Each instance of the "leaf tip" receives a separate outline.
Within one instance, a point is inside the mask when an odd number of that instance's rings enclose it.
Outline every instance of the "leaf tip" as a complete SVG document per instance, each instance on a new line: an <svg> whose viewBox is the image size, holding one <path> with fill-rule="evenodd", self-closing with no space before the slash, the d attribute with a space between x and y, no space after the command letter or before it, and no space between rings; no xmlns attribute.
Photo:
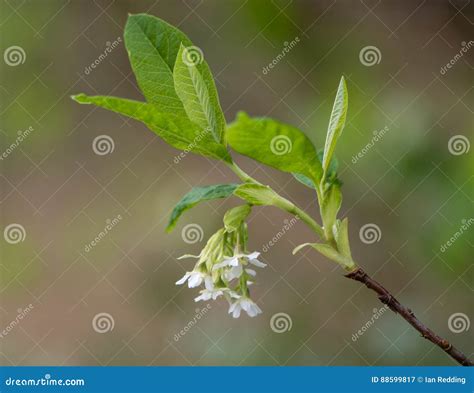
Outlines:
<svg viewBox="0 0 474 393"><path fill-rule="evenodd" d="M86 94L80 93L81 94L72 95L69 97L73 100L77 102L82 104L86 104L89 103L87 98L88 98Z"/></svg>

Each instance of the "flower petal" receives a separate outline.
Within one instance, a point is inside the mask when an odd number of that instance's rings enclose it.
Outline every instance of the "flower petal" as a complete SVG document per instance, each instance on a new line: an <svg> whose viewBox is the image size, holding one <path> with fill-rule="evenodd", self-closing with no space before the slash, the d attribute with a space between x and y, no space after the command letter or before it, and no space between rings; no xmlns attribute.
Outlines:
<svg viewBox="0 0 474 393"><path fill-rule="evenodd" d="M184 284L191 274L190 272L186 272L184 276L174 284L179 285L180 285Z"/></svg>
<svg viewBox="0 0 474 393"><path fill-rule="evenodd" d="M191 272L190 277L188 281L188 286L189 288L193 288L198 286L201 285L201 284L203 280L202 274L198 272Z"/></svg>
<svg viewBox="0 0 474 393"><path fill-rule="evenodd" d="M246 272L252 276L255 277L257 273L256 272L255 270L251 269L245 269Z"/></svg>
<svg viewBox="0 0 474 393"><path fill-rule="evenodd" d="M212 277L210 276L206 276L204 280L205 286L205 287L208 291L212 291L214 290L214 286Z"/></svg>
<svg viewBox="0 0 474 393"><path fill-rule="evenodd" d="M251 254L245 255L248 259L252 260L258 258L258 257L260 254L260 252L252 252Z"/></svg>
<svg viewBox="0 0 474 393"><path fill-rule="evenodd" d="M255 258L251 259L249 259L249 263L253 264L255 266L262 268L267 266L268 265L264 263Z"/></svg>

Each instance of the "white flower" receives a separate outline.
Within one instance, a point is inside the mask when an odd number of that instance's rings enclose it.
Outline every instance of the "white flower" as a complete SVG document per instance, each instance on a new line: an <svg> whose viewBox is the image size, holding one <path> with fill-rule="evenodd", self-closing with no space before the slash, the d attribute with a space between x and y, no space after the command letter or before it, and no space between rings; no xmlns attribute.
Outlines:
<svg viewBox="0 0 474 393"><path fill-rule="evenodd" d="M233 291L228 288L215 288L211 277L207 276L204 281L205 283L205 289L200 291L200 295L194 299L196 303L197 302L202 300L205 301L212 299L212 300L216 300L217 298L225 293L227 293L230 297L239 298L239 296Z"/></svg>
<svg viewBox="0 0 474 393"><path fill-rule="evenodd" d="M188 286L189 288L193 288L198 286L202 284L203 280L208 276L206 274L201 272L196 271L192 271L190 272L186 272L184 276L179 280L176 283L176 285L181 285L188 281Z"/></svg>
<svg viewBox="0 0 474 393"><path fill-rule="evenodd" d="M231 257L225 257L223 261L214 265L212 270L215 270L226 267L230 267L231 268L224 272L224 278L228 281L230 281L241 276L243 271L242 263L240 261L241 258L246 258L249 263L262 268L267 265L257 259L260 254L259 252L254 252L249 254L238 253ZM255 271L250 269L246 269L247 273L253 276L256 275Z"/></svg>
<svg viewBox="0 0 474 393"><path fill-rule="evenodd" d="M263 268L267 266L266 264L262 262L257 259L260 254L259 252L254 252L246 256L250 264L252 264L257 267Z"/></svg>
<svg viewBox="0 0 474 393"><path fill-rule="evenodd" d="M242 271L243 271L242 265L239 264L238 266L233 266L229 269L226 271L225 271L223 275L226 280L230 282L231 281L236 278L238 278L242 275Z"/></svg>
<svg viewBox="0 0 474 393"><path fill-rule="evenodd" d="M232 313L233 318L239 318L242 309L251 317L254 317L263 312L262 311L257 304L250 299L246 297L241 297L230 305L228 313Z"/></svg>

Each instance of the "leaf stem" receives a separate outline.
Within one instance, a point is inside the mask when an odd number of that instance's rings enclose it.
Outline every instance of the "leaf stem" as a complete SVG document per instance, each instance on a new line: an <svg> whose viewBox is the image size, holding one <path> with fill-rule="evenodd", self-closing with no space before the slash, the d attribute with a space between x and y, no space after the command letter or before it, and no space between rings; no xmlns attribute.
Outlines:
<svg viewBox="0 0 474 393"><path fill-rule="evenodd" d="M280 205L282 209L298 217L302 220L323 240L325 240L324 231L322 227L310 216L304 211L293 203L290 202L286 199L280 196L277 192L273 190L278 197L280 198L282 203ZM227 165L243 182L252 183L260 185L262 184L253 178L244 171L234 162L230 163L227 163Z"/></svg>

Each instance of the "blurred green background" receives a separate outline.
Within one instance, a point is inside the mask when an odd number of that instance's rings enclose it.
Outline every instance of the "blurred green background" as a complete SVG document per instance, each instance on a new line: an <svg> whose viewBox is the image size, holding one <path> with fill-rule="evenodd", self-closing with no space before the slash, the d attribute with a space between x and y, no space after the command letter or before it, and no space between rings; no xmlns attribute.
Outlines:
<svg viewBox="0 0 474 393"><path fill-rule="evenodd" d="M175 258L185 253L197 253L218 227L226 209L239 203L236 199L206 203L184 215L173 234L163 233L172 206L192 187L237 180L222 164L190 154L175 164L176 152L141 124L102 110L74 103L69 97L73 93L104 94L141 99L121 40L127 13L151 13L181 28L203 51L214 74L227 121L231 121L238 110L274 117L302 128L318 147L323 145L332 102L341 74L347 77L350 103L347 125L337 149L344 196L342 215L350 217L350 232L354 259L414 311L420 319L469 355L473 352L472 328L455 333L447 323L452 314L463 313L467 324L473 316L473 225L443 251L442 246L473 216L474 156L469 146L473 139L472 38L473 5L468 1L293 1L289 0L161 1L24 1L2 0L1 5L1 150L2 154L0 184L1 233L11 224L21 225L23 241L15 242L5 234L0 240L0 328L9 330L0 337L0 363L9 365L454 365L453 360L422 338L398 316L386 311L359 339L352 336L370 320L381 305L373 293L342 276L343 272L311 249L292 257L293 246L315 239L300 221L262 255L268 267L260 272L252 294L264 312L260 317L232 319L223 300L210 303L210 308L182 337L174 338L207 304L193 302L197 291L173 285L193 263ZM314 194L289 176L235 156L242 168L317 216ZM291 218L273 208L258 208L250 219L250 250L262 250ZM190 222L201 225L203 240L192 245L183 241L181 230ZM96 155L91 145L100 134L112 137L114 149L110 154ZM362 241L359 231L365 224L375 224L380 229L380 239L370 245ZM271 329L271 317L278 313L286 313L292 329L279 333ZM122 218L98 244L86 252L85 247L119 214ZM269 72L262 71L297 37L298 41ZM93 329L93 320L99 313L107 313L103 334ZM352 159L385 127L387 131L357 160ZM13 45L21 48L16 59L6 56ZM93 70L85 71L109 47L109 51ZM33 129L14 149L10 148L29 127ZM360 55L371 49L375 60ZM459 149L452 155L454 141Z"/></svg>

